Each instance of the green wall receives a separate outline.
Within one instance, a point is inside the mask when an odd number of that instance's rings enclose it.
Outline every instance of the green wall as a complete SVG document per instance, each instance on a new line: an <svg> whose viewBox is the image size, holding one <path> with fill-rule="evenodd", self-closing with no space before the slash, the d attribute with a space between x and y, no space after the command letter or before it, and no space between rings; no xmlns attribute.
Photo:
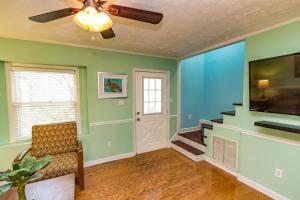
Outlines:
<svg viewBox="0 0 300 200"><path fill-rule="evenodd" d="M89 126L89 123L116 120L132 119L133 100L132 79L133 68L141 68L165 70L170 71L170 96L172 100L170 114L173 115L177 114L176 108L177 78L177 60L145 56L120 53L73 47L12 39L4 38L0 38L0 70L0 156L1 160L0 165L0 170L7 168L14 157L21 150L30 145L29 141L28 143L9 144L8 118L4 62L12 62L53 65L80 66L81 111L83 133L80 137L84 146L84 155L85 161L90 161L117 155L129 153L133 152L133 123L131 122L122 124L94 126ZM99 100L97 97L97 72L109 72L124 73L128 74L128 98L124 99L125 105L118 105L118 99L105 99ZM170 118L170 137L176 132L176 118ZM107 141L112 141L112 147L107 147Z"/></svg>
<svg viewBox="0 0 300 200"><path fill-rule="evenodd" d="M294 200L300 199L299 183L300 179L300 135L291 133L253 126L255 121L266 120L291 124L300 125L300 117L278 114L258 113L249 111L249 74L248 65L249 61L288 54L298 52L300 52L300 22L290 24L274 30L259 34L250 38L246 39L246 49L245 58L244 81L243 107L236 106L236 117L228 116L224 116L224 127L217 127L212 131L207 131L204 133L210 137L207 140L209 150L206 155L210 157L211 139L211 135L218 135L239 142L239 174L243 176L288 198ZM256 136L264 136L262 135L270 136L296 143L296 145L289 144ZM283 179L276 178L274 174L275 168L279 168L283 170ZM245 131L252 131L253 135L246 134ZM229 126L237 128L236 130L232 130ZM244 131L236 131L240 129Z"/></svg>

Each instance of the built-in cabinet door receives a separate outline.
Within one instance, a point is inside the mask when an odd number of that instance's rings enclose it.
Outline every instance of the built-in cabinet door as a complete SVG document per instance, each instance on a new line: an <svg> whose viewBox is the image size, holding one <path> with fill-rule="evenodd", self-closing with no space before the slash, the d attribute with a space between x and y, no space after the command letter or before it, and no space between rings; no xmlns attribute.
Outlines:
<svg viewBox="0 0 300 200"><path fill-rule="evenodd" d="M224 164L229 167L233 169L236 169L237 167L237 143L232 141L226 140L225 140L224 157Z"/></svg>
<svg viewBox="0 0 300 200"><path fill-rule="evenodd" d="M213 151L212 158L217 161L222 162L223 162L224 156L224 140L223 138L215 137L214 135L213 140Z"/></svg>
<svg viewBox="0 0 300 200"><path fill-rule="evenodd" d="M213 137L213 142L212 155L212 159L219 162L232 169L237 170L237 149L238 145L237 142L225 139L220 137L214 136Z"/></svg>

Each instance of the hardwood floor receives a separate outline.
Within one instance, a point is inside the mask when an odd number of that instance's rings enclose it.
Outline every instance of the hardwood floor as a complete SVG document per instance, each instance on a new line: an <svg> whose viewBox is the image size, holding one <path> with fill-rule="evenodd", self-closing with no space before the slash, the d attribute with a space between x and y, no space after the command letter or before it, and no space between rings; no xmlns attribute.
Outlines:
<svg viewBox="0 0 300 200"><path fill-rule="evenodd" d="M172 149L165 149L157 151L138 155L134 157L104 164L91 167L85 169L85 190L81 191L76 187L76 200L161 200L198 200L202 199L207 200L268 200L270 198L238 181L232 176L204 161L196 163L188 159Z"/></svg>

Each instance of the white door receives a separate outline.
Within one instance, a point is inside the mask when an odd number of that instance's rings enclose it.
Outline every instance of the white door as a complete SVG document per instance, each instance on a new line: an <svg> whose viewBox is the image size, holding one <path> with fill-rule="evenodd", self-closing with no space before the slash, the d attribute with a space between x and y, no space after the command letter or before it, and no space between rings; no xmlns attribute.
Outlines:
<svg viewBox="0 0 300 200"><path fill-rule="evenodd" d="M168 73L143 72L135 72L136 81L135 79L136 102L135 115L136 124L135 128L136 138L136 147L137 153L142 153L152 151L159 149L166 148L168 139L169 131L168 108L169 110L168 95L169 91L168 82Z"/></svg>

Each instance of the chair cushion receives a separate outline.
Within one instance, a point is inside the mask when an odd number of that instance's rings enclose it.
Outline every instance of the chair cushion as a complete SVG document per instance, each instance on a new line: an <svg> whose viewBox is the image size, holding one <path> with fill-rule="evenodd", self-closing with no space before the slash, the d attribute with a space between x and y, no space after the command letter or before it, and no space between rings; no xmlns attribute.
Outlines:
<svg viewBox="0 0 300 200"><path fill-rule="evenodd" d="M53 124L43 125L37 125L32 127L32 152L31 152L34 157L42 157L48 155L52 155L69 152L75 152L77 147L77 129L76 122L68 122L64 123Z"/></svg>
<svg viewBox="0 0 300 200"><path fill-rule="evenodd" d="M76 173L78 172L77 157L77 153L75 152L70 152L68 153L67 153L52 155L52 159L53 159L46 167L40 170L40 171L43 175L42 180L46 179L53 178L60 176L69 174Z"/></svg>

